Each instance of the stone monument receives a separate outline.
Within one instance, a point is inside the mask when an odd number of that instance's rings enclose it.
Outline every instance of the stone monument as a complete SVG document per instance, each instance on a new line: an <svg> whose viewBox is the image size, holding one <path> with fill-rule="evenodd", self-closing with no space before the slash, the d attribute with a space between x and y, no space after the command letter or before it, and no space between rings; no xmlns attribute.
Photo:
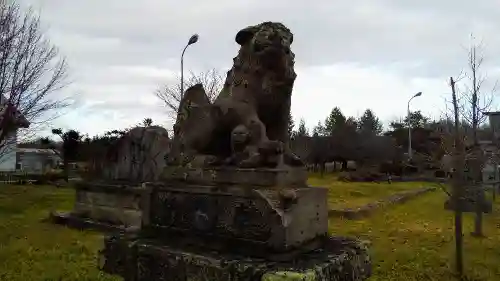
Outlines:
<svg viewBox="0 0 500 281"><path fill-rule="evenodd" d="M120 275L127 281L183 280L236 280L241 281L266 280L364 280L371 275L371 264L366 245L354 239L328 236L327 189L307 186L307 174L303 162L291 152L287 144L287 130L293 84L296 76L294 69L294 55L290 48L294 35L281 23L265 22L258 25L248 27L236 33L236 41L241 47L227 76L223 90L213 103L209 102L202 85L195 85L187 90L180 104L174 131L174 137L166 168L160 180L144 184L148 199L144 200L141 230L136 232L110 235L104 239L104 248L100 253L100 268L108 273Z"/></svg>
<svg viewBox="0 0 500 281"><path fill-rule="evenodd" d="M140 228L142 221L142 200L147 199L143 183L158 180L166 165L165 157L170 144L167 131L163 128L155 126L133 128L115 142L90 164L90 170L84 180L75 184L76 194L74 209L70 212L51 212L50 218L57 223L61 223L80 228L89 227L105 230L121 230L132 231Z"/></svg>

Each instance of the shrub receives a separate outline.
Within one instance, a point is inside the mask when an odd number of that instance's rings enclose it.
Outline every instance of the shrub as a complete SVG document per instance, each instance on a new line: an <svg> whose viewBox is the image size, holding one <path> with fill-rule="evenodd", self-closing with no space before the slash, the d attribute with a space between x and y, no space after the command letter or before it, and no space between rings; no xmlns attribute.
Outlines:
<svg viewBox="0 0 500 281"><path fill-rule="evenodd" d="M351 180L351 178L350 173L352 172L343 171L338 174L337 179L339 181L346 182L350 182Z"/></svg>
<svg viewBox="0 0 500 281"><path fill-rule="evenodd" d="M383 162L385 163L381 163L379 168L379 172L383 174L389 174L397 176L401 176L403 172L404 168L404 164L400 162Z"/></svg>
<svg viewBox="0 0 500 281"><path fill-rule="evenodd" d="M418 173L418 167L417 167L413 165L407 164L406 166L405 164L404 170L404 174L413 174Z"/></svg>
<svg viewBox="0 0 500 281"><path fill-rule="evenodd" d="M54 171L49 171L43 174L37 175L35 177L35 184L41 185L50 184L59 180L64 180L65 178L64 172L60 171Z"/></svg>

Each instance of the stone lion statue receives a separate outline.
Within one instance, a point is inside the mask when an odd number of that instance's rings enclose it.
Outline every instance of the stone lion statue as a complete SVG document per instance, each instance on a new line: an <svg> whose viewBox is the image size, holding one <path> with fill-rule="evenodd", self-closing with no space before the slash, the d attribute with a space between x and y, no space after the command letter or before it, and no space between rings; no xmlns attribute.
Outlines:
<svg viewBox="0 0 500 281"><path fill-rule="evenodd" d="M235 41L240 45L239 53L233 60L233 67L228 71L223 89L214 102L210 103L201 83L188 89L181 100L174 130L174 139L171 156L171 160L190 162L195 156L208 155L206 164L220 165L228 162L223 160L232 156L232 136L234 136L234 129L243 130L248 138L245 142L246 146L242 151L250 152L247 159L239 160L237 166L251 167L270 166L269 159L273 158L271 166L287 165L300 166L304 164L288 148L288 119L290 110L292 89L296 76L294 69L294 55L290 48L293 41L293 34L282 23L266 22L242 29L236 35Z"/></svg>

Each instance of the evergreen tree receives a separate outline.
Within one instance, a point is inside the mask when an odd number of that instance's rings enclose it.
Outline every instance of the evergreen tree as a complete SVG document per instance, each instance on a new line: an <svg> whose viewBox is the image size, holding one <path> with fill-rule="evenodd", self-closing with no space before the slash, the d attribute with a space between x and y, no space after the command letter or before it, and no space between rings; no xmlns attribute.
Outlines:
<svg viewBox="0 0 500 281"><path fill-rule="evenodd" d="M405 117L404 121L406 125L407 127L408 125L406 124L410 124L412 128L422 128L427 124L429 123L429 118L423 115L419 109L418 111L416 111L410 112L410 115Z"/></svg>
<svg viewBox="0 0 500 281"><path fill-rule="evenodd" d="M309 134L307 127L306 129L305 120L303 119L301 119L299 123L299 125L298 129L295 134L297 135L295 136L308 136Z"/></svg>
<svg viewBox="0 0 500 281"><path fill-rule="evenodd" d="M318 123L313 129L313 136L324 136L326 135L326 131L324 126L322 125L320 121L318 121Z"/></svg>
<svg viewBox="0 0 500 281"><path fill-rule="evenodd" d="M379 119L373 112L372 110L368 109L367 108L359 121L358 128L361 133L364 134L378 135L382 132L383 128L382 124Z"/></svg>
<svg viewBox="0 0 500 281"><path fill-rule="evenodd" d="M356 132L358 128L358 120L355 120L357 119L353 117L349 117L346 121L346 129L347 129L352 132Z"/></svg>
<svg viewBox="0 0 500 281"><path fill-rule="evenodd" d="M410 124L412 128L423 128L427 125L429 124L430 118L427 117L422 114L421 111L413 111L415 112L410 112L410 115L405 117L403 120L397 121L396 120L391 122L390 126L393 130L397 130L405 128L407 129L408 128L408 124Z"/></svg>
<svg viewBox="0 0 500 281"><path fill-rule="evenodd" d="M346 118L341 111L339 107L334 107L336 108L333 108L330 114L326 119L325 121L324 130L327 135L333 135L334 131L338 130L343 128L346 123Z"/></svg>
<svg viewBox="0 0 500 281"><path fill-rule="evenodd" d="M143 121L142 125L146 127L148 127L152 126L153 120L150 118L145 118Z"/></svg>
<svg viewBox="0 0 500 281"><path fill-rule="evenodd" d="M294 124L293 117L290 111L289 115L288 128L288 135L290 139L294 137Z"/></svg>
<svg viewBox="0 0 500 281"><path fill-rule="evenodd" d="M79 147L81 142L82 136L79 132L74 130L69 130L63 133L62 129L53 129L52 132L54 135L58 135L63 141L62 146L63 161L65 178L68 182L69 174L69 162L77 160Z"/></svg>

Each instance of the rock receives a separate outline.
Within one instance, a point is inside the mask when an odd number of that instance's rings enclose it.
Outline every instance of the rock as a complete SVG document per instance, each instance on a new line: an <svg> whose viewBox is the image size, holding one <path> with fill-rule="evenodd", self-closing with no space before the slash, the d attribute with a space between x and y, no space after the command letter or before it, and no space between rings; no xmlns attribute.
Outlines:
<svg viewBox="0 0 500 281"><path fill-rule="evenodd" d="M68 186L68 181L67 183L64 179L60 179L56 181L55 180L54 185L59 188L60 187L64 187Z"/></svg>
<svg viewBox="0 0 500 281"><path fill-rule="evenodd" d="M170 141L166 129L158 126L151 126L149 127L137 127L132 129L114 143L100 163L96 163L97 166L94 165L94 170L101 171L98 177L102 179L113 180L126 180L136 182L153 181L158 179L166 165L165 157L169 152Z"/></svg>

